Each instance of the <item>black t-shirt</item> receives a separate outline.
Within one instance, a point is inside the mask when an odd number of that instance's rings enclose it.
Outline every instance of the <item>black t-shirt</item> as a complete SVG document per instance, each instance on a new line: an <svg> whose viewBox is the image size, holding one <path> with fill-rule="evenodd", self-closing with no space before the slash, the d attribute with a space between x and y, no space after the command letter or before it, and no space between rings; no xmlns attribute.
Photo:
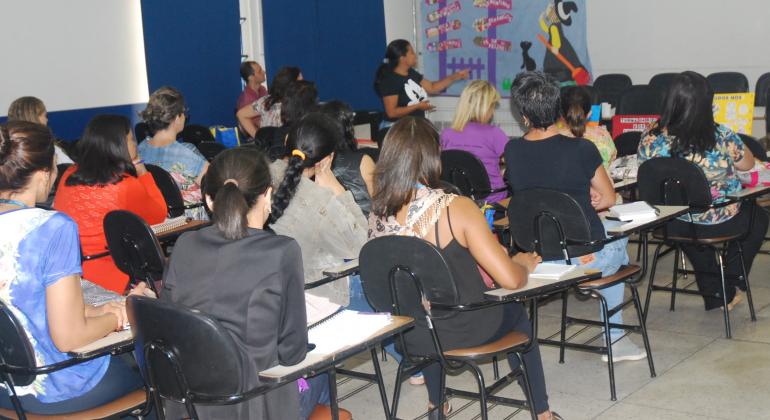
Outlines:
<svg viewBox="0 0 770 420"><path fill-rule="evenodd" d="M420 83L423 79L423 76L415 70L410 68L406 77L391 71L386 72L381 81L379 88L382 97L398 95L397 107L403 107L418 103L427 99L427 93ZM425 113L421 110L415 110L409 115L424 117ZM389 121L396 121L390 119L386 118Z"/></svg>
<svg viewBox="0 0 770 420"><path fill-rule="evenodd" d="M602 239L606 236L601 221L591 204L590 195L590 183L598 167L602 165L602 159L595 145L588 140L580 138L572 138L561 135L557 135L538 141L530 141L519 138L511 140L507 145L504 152L506 167L505 177L514 192L534 188L541 188L557 190L568 194L578 202L587 216L590 224L592 240Z"/></svg>

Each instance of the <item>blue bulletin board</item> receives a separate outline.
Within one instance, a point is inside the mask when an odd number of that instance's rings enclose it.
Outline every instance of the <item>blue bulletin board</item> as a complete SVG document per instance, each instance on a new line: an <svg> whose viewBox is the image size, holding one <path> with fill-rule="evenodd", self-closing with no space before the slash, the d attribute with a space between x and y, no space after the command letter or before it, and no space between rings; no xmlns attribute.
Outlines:
<svg viewBox="0 0 770 420"><path fill-rule="evenodd" d="M586 40L586 14L585 0L566 1L555 0L420 0L421 6L422 41L421 46L424 74L430 80L439 80L455 72L466 68L470 70L470 79L484 79L495 85L503 96L509 96L511 81L520 71L537 70L551 74L564 84L588 84L593 80ZM454 83L443 95L458 96L466 83Z"/></svg>

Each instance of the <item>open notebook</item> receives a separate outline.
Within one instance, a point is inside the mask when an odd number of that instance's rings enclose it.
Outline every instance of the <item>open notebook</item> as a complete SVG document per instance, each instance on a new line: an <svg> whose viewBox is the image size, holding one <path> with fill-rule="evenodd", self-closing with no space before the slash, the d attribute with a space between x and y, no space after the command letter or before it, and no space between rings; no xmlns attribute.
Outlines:
<svg viewBox="0 0 770 420"><path fill-rule="evenodd" d="M163 222L156 224L152 225L151 228L156 235L158 235L167 232L185 225L189 220L186 216L181 216L173 218L167 219Z"/></svg>
<svg viewBox="0 0 770 420"><path fill-rule="evenodd" d="M372 336L378 331L390 324L390 314L384 313L369 313L346 310L342 310L331 317L315 325L308 330L308 342L314 344L315 348L311 353L322 354L332 354L351 346L358 344Z"/></svg>

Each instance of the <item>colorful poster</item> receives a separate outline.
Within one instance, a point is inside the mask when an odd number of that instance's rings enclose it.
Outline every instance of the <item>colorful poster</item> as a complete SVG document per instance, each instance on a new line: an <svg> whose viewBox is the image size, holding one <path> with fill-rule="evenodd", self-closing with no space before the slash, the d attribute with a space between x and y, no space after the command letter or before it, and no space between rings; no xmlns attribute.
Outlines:
<svg viewBox="0 0 770 420"><path fill-rule="evenodd" d="M517 73L527 70L539 70L551 74L563 83L585 85L592 81L591 68L587 49L586 30L586 0L565 1L561 0L421 0L422 31L421 46L424 76L430 80L439 80L459 70L469 69L470 79L484 79L495 85L503 96L509 97L511 82ZM444 94L450 96L459 96L466 83L454 83Z"/></svg>
<svg viewBox="0 0 770 420"><path fill-rule="evenodd" d="M612 119L612 135L613 139L626 132L641 132L647 129L651 124L659 119L659 115L615 115Z"/></svg>
<svg viewBox="0 0 770 420"><path fill-rule="evenodd" d="M754 99L755 93L714 94L712 107L715 121L719 123L727 126L737 133L752 135L752 130L754 107Z"/></svg>

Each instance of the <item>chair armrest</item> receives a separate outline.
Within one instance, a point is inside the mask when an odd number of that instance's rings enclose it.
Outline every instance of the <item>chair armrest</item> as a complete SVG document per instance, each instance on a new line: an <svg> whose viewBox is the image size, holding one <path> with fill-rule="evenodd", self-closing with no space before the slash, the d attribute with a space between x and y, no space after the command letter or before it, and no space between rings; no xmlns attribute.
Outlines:
<svg viewBox="0 0 770 420"><path fill-rule="evenodd" d="M304 284L304 290L312 289L340 279L348 276L348 274L343 274L339 275L333 275L325 277L319 280L314 281Z"/></svg>
<svg viewBox="0 0 770 420"><path fill-rule="evenodd" d="M110 251L106 251L106 252L90 255L85 255L81 256L81 261L88 261L96 259L105 257L110 255Z"/></svg>
<svg viewBox="0 0 770 420"><path fill-rule="evenodd" d="M583 241L575 240L567 238L566 241L567 245L588 246L605 245L618 240L628 237L628 234L624 234L620 235L614 236L607 238L589 241Z"/></svg>
<svg viewBox="0 0 770 420"><path fill-rule="evenodd" d="M201 207L203 207L204 203L202 202L197 202L199 203L187 204L181 207L187 209L191 209Z"/></svg>
<svg viewBox="0 0 770 420"><path fill-rule="evenodd" d="M463 304L457 304L453 305L441 303L433 302L429 302L430 308L433 310L460 311L468 311L481 309L503 304L514 302L513 300L509 301L502 300L504 301L491 301L475 302Z"/></svg>

